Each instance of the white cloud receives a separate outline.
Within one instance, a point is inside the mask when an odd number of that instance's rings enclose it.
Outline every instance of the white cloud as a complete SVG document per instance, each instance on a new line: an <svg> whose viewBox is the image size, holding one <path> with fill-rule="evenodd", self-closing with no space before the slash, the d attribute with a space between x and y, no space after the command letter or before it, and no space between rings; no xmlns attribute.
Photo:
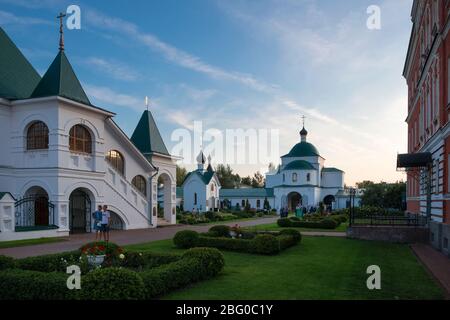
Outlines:
<svg viewBox="0 0 450 320"><path fill-rule="evenodd" d="M102 58L96 57L89 57L82 60L82 63L94 68L98 71L109 75L116 79L126 81L134 81L136 80L141 76L129 66L123 64L117 61L111 60L106 60Z"/></svg>
<svg viewBox="0 0 450 320"><path fill-rule="evenodd" d="M18 16L8 12L0 10L0 24L3 25L13 24L20 25L53 25L49 21L42 19L30 17Z"/></svg>
<svg viewBox="0 0 450 320"><path fill-rule="evenodd" d="M98 86L88 84L84 84L83 88L84 87L89 97L92 97L106 104L110 104L115 106L131 108L137 111L144 111L144 98L140 99L130 95L115 92L111 89L106 87Z"/></svg>

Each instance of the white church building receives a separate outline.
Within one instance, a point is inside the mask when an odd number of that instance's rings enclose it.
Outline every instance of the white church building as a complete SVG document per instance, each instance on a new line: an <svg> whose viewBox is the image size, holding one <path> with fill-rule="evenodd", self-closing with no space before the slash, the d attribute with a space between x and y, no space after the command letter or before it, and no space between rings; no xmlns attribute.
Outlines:
<svg viewBox="0 0 450 320"><path fill-rule="evenodd" d="M0 27L0 138L2 149L0 156L0 241L41 237L64 236L78 232L91 232L93 228L92 212L100 205L106 204L111 212L113 228L120 229L155 228L161 220L171 224L176 223L176 159L169 154L152 115L148 110L143 113L130 139L113 120L115 114L105 109L92 104L83 89L66 56L61 32L59 52L42 78ZM157 208L157 180L164 182L164 218L158 221Z"/></svg>
<svg viewBox="0 0 450 320"><path fill-rule="evenodd" d="M293 146L289 153L281 157L281 163L277 169L273 168L266 174L266 188L245 188L223 189L210 163L204 171L205 158L202 152L197 158L198 169L188 174L183 184L183 207L185 211L197 211L204 212L228 205L234 208L238 207L242 208L246 205L247 201L252 209L264 210L264 203L268 203L271 209L275 209L279 214L282 208L286 208L291 212L298 207L313 208L318 208L321 203L327 208L334 210L350 207L350 191L344 187L344 171L333 167L325 167L325 160L314 145L307 141L308 133L304 127L300 132L300 142ZM354 206L360 206L361 190L356 190ZM217 191L219 195L220 204L217 201Z"/></svg>

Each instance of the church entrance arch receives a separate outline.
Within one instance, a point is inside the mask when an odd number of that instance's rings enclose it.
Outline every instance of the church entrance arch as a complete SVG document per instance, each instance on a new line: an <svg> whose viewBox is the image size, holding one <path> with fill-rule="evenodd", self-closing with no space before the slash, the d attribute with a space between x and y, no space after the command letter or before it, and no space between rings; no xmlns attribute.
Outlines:
<svg viewBox="0 0 450 320"><path fill-rule="evenodd" d="M302 195L297 192L292 192L288 194L288 209L290 212L295 211L295 210L298 206L302 206Z"/></svg>

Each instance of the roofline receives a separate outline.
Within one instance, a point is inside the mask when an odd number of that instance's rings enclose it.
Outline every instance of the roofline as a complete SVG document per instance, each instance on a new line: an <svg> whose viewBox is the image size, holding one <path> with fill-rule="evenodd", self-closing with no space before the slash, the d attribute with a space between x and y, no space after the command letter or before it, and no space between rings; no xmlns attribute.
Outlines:
<svg viewBox="0 0 450 320"><path fill-rule="evenodd" d="M183 158L184 157L175 156L168 154L164 154L157 152L155 152L151 151L153 152L148 152L142 153L147 156L147 155L151 156L154 155L170 159L175 160L182 160Z"/></svg>
<svg viewBox="0 0 450 320"><path fill-rule="evenodd" d="M92 111L106 115L111 117L116 115L116 114L105 109L92 105L88 105L60 96L50 96L48 97L31 98L27 99L15 100L11 102L11 105L23 105L35 103L39 102L54 101L54 100L64 102L72 105L76 107L80 107L84 109Z"/></svg>
<svg viewBox="0 0 450 320"><path fill-rule="evenodd" d="M156 171L157 169L158 171L157 167L155 167L151 161L146 158L144 154L142 154L140 150L135 146L129 138L123 131L115 122L111 117L108 117L107 119L107 123L109 119L109 121L112 125L112 126L128 143L135 152L141 159L144 162L150 165L151 168Z"/></svg>
<svg viewBox="0 0 450 320"><path fill-rule="evenodd" d="M8 99L0 97L0 104L3 105L7 106L11 106L11 103L12 101Z"/></svg>

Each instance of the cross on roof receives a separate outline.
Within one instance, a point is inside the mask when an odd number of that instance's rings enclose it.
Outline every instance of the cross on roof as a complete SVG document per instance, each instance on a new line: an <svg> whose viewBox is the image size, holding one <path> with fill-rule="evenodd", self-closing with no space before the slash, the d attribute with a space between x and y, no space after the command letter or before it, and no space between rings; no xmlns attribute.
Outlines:
<svg viewBox="0 0 450 320"><path fill-rule="evenodd" d="M305 118L306 118L303 114L302 116L303 128L305 125Z"/></svg>
<svg viewBox="0 0 450 320"><path fill-rule="evenodd" d="M60 32L59 30L60 35L59 48L60 51L64 51L64 46L63 29L63 18L66 17L66 14L61 12L60 13L56 18L60 20Z"/></svg>

